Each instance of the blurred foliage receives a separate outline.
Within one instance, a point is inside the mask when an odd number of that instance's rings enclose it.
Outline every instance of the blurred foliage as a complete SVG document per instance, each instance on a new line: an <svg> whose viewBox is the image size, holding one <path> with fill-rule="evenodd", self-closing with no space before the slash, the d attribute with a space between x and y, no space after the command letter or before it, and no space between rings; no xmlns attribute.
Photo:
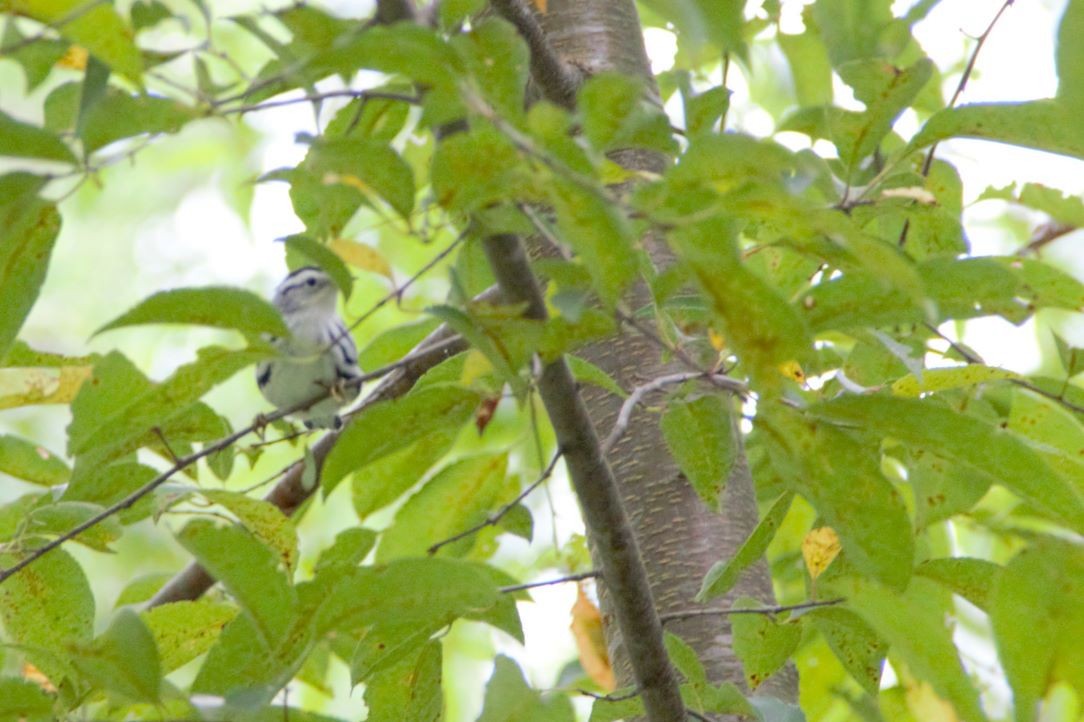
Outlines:
<svg viewBox="0 0 1084 722"><path fill-rule="evenodd" d="M616 332L615 310L649 319L664 340L709 370L724 364L755 398L746 445L764 515L743 547L706 574L700 598L721 596L767 550L784 605L840 599L834 606L734 616L733 643L751 690L791 660L801 671L801 708L809 720L959 719L1072 720L1084 704L1084 428L1083 351L1056 335L1041 376L992 367L952 336L968 318L998 317L1014 324L1084 312L1084 283L1045 258L1042 250L1084 223L1082 199L1033 183L970 193L1050 220L1012 256L976 257L969 250L960 174L934 154L939 142L964 136L1084 158L1082 0L1069 0L1058 37L1056 98L949 106L942 90L961 68L938 68L912 33L939 2L922 0L901 11L890 0L642 1L643 24L675 34L676 65L656 79L669 115L647 100L642 80L604 73L585 82L575 111L525 101L529 54L514 29L471 2L441 2L438 30L409 23L382 27L310 4L228 12L206 1L12 0L2 4L0 146L0 468L6 483L0 503L0 720L188 718L241 720L292 719L358 718L349 690L361 683L369 720L461 719L463 659L493 661L479 720L574 720L576 688L593 686L580 669L546 692L531 688L516 662L462 632L479 622L523 643L517 597L500 589L546 569L581 565L582 538L559 548L554 523L535 504L515 504L502 520L426 555L428 548L490 518L540 472L551 438L534 397L530 358L553 358ZM255 496L273 471L301 459L315 488L313 455L285 421L266 429L273 445L246 437L163 480L157 476L180 456L203 452L255 416L254 395L234 377L267 355L259 334L283 330L276 310L245 288L267 281L261 249L173 249L132 239L150 233L156 218L209 185L250 225L254 198L267 185L286 190L297 225L285 244L289 265L320 264L342 289L367 371L398 360L441 321L474 347L429 371L407 395L371 406L350 423L326 459L316 498L294 520ZM636 423L660 423L669 448L704 502L718 509L736 449L725 430L737 409L726 395L684 385ZM480 234L539 232L563 245L568 258L537 263L550 280L548 322L471 299L493 281L477 243ZM673 635L666 641L690 709L772 720L800 719L798 710L707 678L695 652ZM989 702L953 629L972 630L977 609L1013 699ZM135 611L190 558L223 583L206 598ZM731 65L775 130L762 137L732 130ZM662 175L630 178L606 153L638 147L674 157ZM152 483L155 488L12 575L3 571ZM654 268L638 242L647 227L659 230L677 258L672 268ZM592 721L637 714L639 700L612 698L593 704ZM573 359L580 380L628 395L598 367ZM801 551L826 536L834 549L815 570L802 568ZM644 280L653 292L648 308L626 308L628 288ZM201 333L155 332L144 324L189 324L217 329ZM298 145L259 158L284 127ZM197 282L213 260L232 284ZM435 143L447 123L467 130ZM744 611L771 600L739 599Z"/></svg>

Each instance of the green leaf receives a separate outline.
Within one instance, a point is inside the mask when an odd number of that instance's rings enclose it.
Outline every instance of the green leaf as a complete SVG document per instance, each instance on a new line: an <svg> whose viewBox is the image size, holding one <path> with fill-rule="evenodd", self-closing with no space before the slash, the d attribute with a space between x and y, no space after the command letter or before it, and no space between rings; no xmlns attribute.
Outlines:
<svg viewBox="0 0 1084 722"><path fill-rule="evenodd" d="M112 352L97 363L91 380L84 385L72 404L73 421L68 428L68 453L78 457L93 453L93 459L97 462L114 458L155 439L147 436L157 426L165 433L171 420L184 417L192 403L218 384L265 357L265 351L252 349L232 350L219 347L206 347L199 350L197 360L179 368L161 384L152 384L125 358L117 352Z"/></svg>
<svg viewBox="0 0 1084 722"><path fill-rule="evenodd" d="M811 502L826 524L834 529L840 538L846 557L861 571L895 588L902 588L910 576L914 553L913 532L903 501L897 492L881 473L879 452L865 446L828 424L804 419L796 413L777 408L768 412L758 411L757 424L763 428L773 464L788 486Z"/></svg>
<svg viewBox="0 0 1084 722"><path fill-rule="evenodd" d="M676 462L702 500L717 513L721 508L721 501L736 455L733 425L729 400L719 395L706 395L691 401L671 401L659 422L667 445Z"/></svg>
<svg viewBox="0 0 1084 722"><path fill-rule="evenodd" d="M91 503L71 501L60 501L41 506L27 516L27 531L32 534L50 536L60 536L104 511L103 507ZM95 550L105 552L112 552L111 544L119 539L122 534L121 522L115 517L108 517L75 537L75 541Z"/></svg>
<svg viewBox="0 0 1084 722"><path fill-rule="evenodd" d="M421 720L437 722L443 718L442 669L442 645L436 641L430 641L424 645L418 655L409 657L402 662L371 676L366 683L364 697L369 714L365 722L401 722L405 720Z"/></svg>
<svg viewBox="0 0 1084 722"><path fill-rule="evenodd" d="M305 159L297 171L311 179L307 185L293 184L291 196L298 214L316 237L337 236L341 226L338 222L325 228L312 223L311 219L319 216L319 210L311 207L325 202L328 193L334 193L344 207L339 220L344 224L362 203L376 197L383 199L403 218L409 218L414 205L415 187L412 169L390 145L379 140L357 137L333 137L314 140Z"/></svg>
<svg viewBox="0 0 1084 722"><path fill-rule="evenodd" d="M507 476L507 454L472 456L453 462L438 472L399 509L392 525L382 534L376 561L383 562L399 557L423 555L429 547L481 522L501 504L510 501L517 491L516 478ZM440 551L441 555L462 556L472 550L478 538L473 535L454 544L445 546Z"/></svg>
<svg viewBox="0 0 1084 722"><path fill-rule="evenodd" d="M745 28L743 11L745 4L743 0L650 0L646 4L674 24L678 30L678 37L683 50L691 55L692 59L702 59L706 56L716 60L719 56L706 46L710 43L724 53L732 53L747 60L747 48L743 32Z"/></svg>
<svg viewBox="0 0 1084 722"><path fill-rule="evenodd" d="M893 49L889 43L890 37L888 31L894 20L890 0L819 0L813 6L810 18L819 31L829 52L833 66L838 67L849 61L877 57L891 57Z"/></svg>
<svg viewBox="0 0 1084 722"><path fill-rule="evenodd" d="M71 472L66 463L60 458L40 445L13 435L0 435L0 472L25 481L43 486L50 486L67 482Z"/></svg>
<svg viewBox="0 0 1084 722"><path fill-rule="evenodd" d="M834 329L842 330L860 326L882 326L1000 315L1015 323L1020 323L1042 307L1058 307L1079 310L1084 306L1084 287L1071 277L1044 263L1030 259L985 257L964 259L932 258L918 264L917 271L922 278L934 313L929 305L919 306L901 289L892 288L875 274L861 271L848 272L842 277L818 284L803 296L800 304L807 321L815 331Z"/></svg>
<svg viewBox="0 0 1084 722"><path fill-rule="evenodd" d="M927 401L876 396L847 396L814 406L813 413L825 419L859 425L883 435L893 436L905 443L971 467L996 479L1007 488L1053 517L1063 521L1078 531L1084 530L1084 500L1080 491L1051 469L1042 458L1016 437L977 419Z"/></svg>
<svg viewBox="0 0 1084 722"><path fill-rule="evenodd" d="M1084 428L1079 418L1057 401L1019 387L1013 391L1012 405L1008 421L1008 429L1033 442L1032 447L1038 452L1051 468L1059 472L1080 491L1084 492Z"/></svg>
<svg viewBox="0 0 1084 722"><path fill-rule="evenodd" d="M250 497L242 493L222 490L204 490L200 493L210 501L224 507L234 514L245 528L258 540L277 554L287 571L295 571L299 555L297 531L293 520L288 517L275 505L267 501Z"/></svg>
<svg viewBox="0 0 1084 722"><path fill-rule="evenodd" d="M37 298L48 268L53 246L60 229L60 217L55 205L38 198L37 193L46 179L25 173L12 173L0 177L0 357L5 356Z"/></svg>
<svg viewBox="0 0 1084 722"><path fill-rule="evenodd" d="M431 169L433 189L439 204L450 210L467 212L483 208L498 201L515 199L524 195L530 183L530 177L514 145L504 136L491 127L483 126L450 136L438 145L434 154Z"/></svg>
<svg viewBox="0 0 1084 722"><path fill-rule="evenodd" d="M495 661L494 672L487 684L483 711L477 722L572 722L575 718L570 700L567 696L558 694L545 699L540 693L528 686L518 665L508 657L499 654Z"/></svg>
<svg viewBox="0 0 1084 722"><path fill-rule="evenodd" d="M1084 349L1075 347L1070 344L1056 333L1053 334L1058 354L1065 371L1067 378L1071 378L1083 372L1084 372Z"/></svg>
<svg viewBox="0 0 1084 722"><path fill-rule="evenodd" d="M909 143L908 150L916 150L953 137L976 138L1011 144L1084 159L1084 132L1080 128L1076 115L1063 103L1049 99L1016 103L994 103L963 105L942 110L932 116Z"/></svg>
<svg viewBox="0 0 1084 722"><path fill-rule="evenodd" d="M105 88L104 93L95 103L80 114L81 85L74 83L68 83L53 89L46 101L46 127L55 132L76 130L83 141L85 152L91 153L116 141L144 134L174 133L187 123L200 117L200 113L197 109L167 98L147 95L131 95L112 86Z"/></svg>
<svg viewBox="0 0 1084 722"><path fill-rule="evenodd" d="M139 614L153 636L158 652L163 673L169 673L208 651L218 638L223 628L237 615L238 609L231 604L206 600L172 602L154 607Z"/></svg>
<svg viewBox="0 0 1084 722"><path fill-rule="evenodd" d="M172 579L172 575L167 572L160 572L142 575L127 582L118 596L114 605L115 609L128 605L138 604L149 600Z"/></svg>
<svg viewBox="0 0 1084 722"><path fill-rule="evenodd" d="M204 325L213 327L238 330L246 334L267 333L280 336L288 336L288 331L277 309L266 300L249 291L226 287L205 287L167 290L148 297L120 316L98 329L95 334L109 330L134 325L163 323Z"/></svg>
<svg viewBox="0 0 1084 722"><path fill-rule="evenodd" d="M637 272L636 256L633 251L633 232L627 220L607 198L596 192L587 190L564 181L555 180L550 188L550 197L557 220L557 231L560 237L575 250L591 275L594 287L605 304L613 304L633 280Z"/></svg>
<svg viewBox="0 0 1084 722"><path fill-rule="evenodd" d="M988 611L990 595L1001 571L1001 566L978 558L958 557L930 559L917 566L915 570L915 574L934 580L950 591L961 596L984 611Z"/></svg>
<svg viewBox="0 0 1084 722"><path fill-rule="evenodd" d="M73 663L82 675L98 688L108 690L132 701L158 702L161 679L161 669L154 637L139 616L131 609L123 609L117 613L104 633L89 644L76 646Z"/></svg>
<svg viewBox="0 0 1084 722"><path fill-rule="evenodd" d="M20 122L5 113L0 112L0 155L25 158L35 158L60 161L72 164L77 163L77 159L68 147L55 134L33 125Z"/></svg>
<svg viewBox="0 0 1084 722"><path fill-rule="evenodd" d="M334 631L343 634L364 633L351 664L354 681L363 681L371 675L392 666L425 644L431 635L463 616L492 623L504 618L490 615L509 608L514 615L514 599L499 593L495 576L489 568L475 563L439 558L399 559L383 566L352 569L328 568L312 582L299 585L303 598L314 601L317 607L312 617L318 636Z"/></svg>
<svg viewBox="0 0 1084 722"><path fill-rule="evenodd" d="M19 63L26 77L27 93L34 91L44 82L56 64L64 55L69 47L69 43L63 40L54 40L37 36L33 42L26 43L26 37L19 29L16 23L7 22L0 43L0 48L4 48L4 56Z"/></svg>
<svg viewBox="0 0 1084 722"><path fill-rule="evenodd" d="M94 615L94 599L87 579L80 565L64 549L55 549L0 584L0 615L7 635L14 642L25 647L25 656L56 684L69 675L65 660L69 659L70 645L89 642L92 636ZM0 567L8 567L18 559L9 554L0 555Z"/></svg>
<svg viewBox="0 0 1084 722"><path fill-rule="evenodd" d="M578 356L568 354L564 357L578 383L588 383L603 389L618 397L625 399L628 395L611 376L594 364Z"/></svg>
<svg viewBox="0 0 1084 722"><path fill-rule="evenodd" d="M420 481L425 474L450 449L458 434L459 428L442 428L434 431L406 446L368 463L354 473L352 484L352 497L354 509L359 519L364 520L374 512L392 503Z"/></svg>
<svg viewBox="0 0 1084 722"><path fill-rule="evenodd" d="M847 579L837 583L847 599L847 606L861 616L891 647L892 651L900 656L913 674L927 682L954 707L961 719L967 722L984 722L985 718L979 703L978 693L960 662L951 631L945 624L946 611L938 601L939 597L933 583L920 577L915 577L903 595L869 580Z"/></svg>
<svg viewBox="0 0 1084 722"><path fill-rule="evenodd" d="M178 540L215 579L219 580L251 616L264 643L271 648L288 632L297 612L297 596L287 577L280 568L280 558L266 546L238 527L218 527L209 521L195 520L187 524L178 535Z"/></svg>
<svg viewBox="0 0 1084 722"><path fill-rule="evenodd" d="M797 311L775 289L750 271L740 259L734 239L734 229L729 221L714 220L691 225L674 232L672 236L685 260L690 264L720 323L727 342L748 370L757 385L769 391L780 387L783 378L778 368L784 363L803 359L812 347L809 330ZM758 309L755 314L744 311L750 307ZM736 298L744 299L741 305L733 303Z"/></svg>
<svg viewBox="0 0 1084 722"><path fill-rule="evenodd" d="M812 609L808 615L817 629L822 634L836 656L853 678L872 696L876 696L879 688L887 646L859 616L848 610L836 607Z"/></svg>
<svg viewBox="0 0 1084 722"><path fill-rule="evenodd" d="M470 32L453 34L451 43L488 104L507 120L514 120L523 117L525 104L524 95L529 73L529 55L522 39L513 26L504 20L488 16L473 26Z"/></svg>
<svg viewBox="0 0 1084 722"><path fill-rule="evenodd" d="M141 79L143 67L140 53L134 42L133 34L112 4L97 3L92 0L10 0L4 9L17 15L27 16L46 24L56 26L61 34L85 48L95 56L129 79L138 83Z"/></svg>
<svg viewBox="0 0 1084 722"><path fill-rule="evenodd" d="M832 71L826 46L812 29L807 27L806 31L797 35L781 33L777 36L777 41L787 60L793 81L793 86L799 105L806 107L826 105L832 102Z"/></svg>
<svg viewBox="0 0 1084 722"><path fill-rule="evenodd" d="M405 125L411 108L408 103L394 99L367 97L353 99L339 110L328 124L324 134L329 137L340 136L358 136L391 143ZM400 87L390 87L380 90L410 92Z"/></svg>
<svg viewBox="0 0 1084 722"><path fill-rule="evenodd" d="M1084 51L1077 40L1084 32L1084 5L1078 0L1070 0L1067 4L1058 26L1056 57L1058 80L1057 96L1077 118L1084 110Z"/></svg>
<svg viewBox="0 0 1084 722"><path fill-rule="evenodd" d="M0 677L0 719L7 720L16 720L28 722L47 722L54 719L53 710L54 700L41 687L34 683L26 680L10 677Z"/></svg>
<svg viewBox="0 0 1084 722"><path fill-rule="evenodd" d="M249 708L270 703L276 693L294 677L313 641L312 629L307 618L298 618L288 627L281 630L279 642L269 647L257 623L250 614L241 613L227 624L209 651L191 687L192 693L241 697L243 707Z"/></svg>
<svg viewBox="0 0 1084 722"><path fill-rule="evenodd" d="M1077 544L1044 538L1021 551L1001 573L994 586L989 610L999 657L1013 691L1015 718L1018 722L1030 722L1036 719L1037 704L1057 680L1067 681L1078 690L1084 689L1084 651L1079 642L1084 636L1084 618L1081 614L1081 601L1084 597L1084 553Z"/></svg>
<svg viewBox="0 0 1084 722"><path fill-rule="evenodd" d="M991 187L982 193L978 200L996 199L1009 201L1044 213L1061 223L1073 226L1084 226L1084 200L1074 194L1067 194L1058 189L1035 183L1025 183L1017 193L1016 184L999 189Z"/></svg>
<svg viewBox="0 0 1084 722"><path fill-rule="evenodd" d="M854 116L857 122L846 132L838 132L833 135L841 160L846 164L849 173L853 173L863 159L874 153L891 130L895 121L914 100L932 76L935 65L927 58L923 58L907 68L901 69L881 59L867 58L848 62L838 67L841 78L854 89L856 98L867 106L865 112Z"/></svg>
<svg viewBox="0 0 1084 722"><path fill-rule="evenodd" d="M937 522L968 511L986 494L993 480L989 475L934 454L919 450L912 453L907 465L909 481L914 490L916 527L923 529Z"/></svg>
<svg viewBox="0 0 1084 722"><path fill-rule="evenodd" d="M579 91L577 107L581 115L584 135L596 150L604 152L622 148L640 147L673 153L678 149L671 132L669 120L659 107L649 101L643 81L635 77L613 73L603 73L589 77Z"/></svg>
<svg viewBox="0 0 1084 722"><path fill-rule="evenodd" d="M788 491L777 499L742 545L728 561L715 563L705 576L696 599L702 602L725 594L732 589L744 571L762 558L790 508L793 494Z"/></svg>
<svg viewBox="0 0 1084 722"><path fill-rule="evenodd" d="M358 362L361 368L371 370L393 363L407 355L411 350L440 324L436 319L428 319L415 323L396 325L373 338L359 351Z"/></svg>
<svg viewBox="0 0 1084 722"><path fill-rule="evenodd" d="M458 428L470 418L479 401L478 394L465 389L448 386L435 386L417 389L403 398L370 406L364 414L352 421L340 435L324 463L322 483L325 495L330 493L346 475L437 430L445 428Z"/></svg>
<svg viewBox="0 0 1084 722"><path fill-rule="evenodd" d="M129 11L133 28L137 31L154 26L167 19L171 19L173 15L167 6L157 0L136 0Z"/></svg>
<svg viewBox="0 0 1084 722"><path fill-rule="evenodd" d="M960 388L967 388L993 381L1023 378L1020 374L1004 369L976 364L951 368L926 369L922 371L920 379L913 373L896 380L891 387L892 392L899 396L916 398L928 393Z"/></svg>
<svg viewBox="0 0 1084 722"><path fill-rule="evenodd" d="M375 545L377 538L377 533L370 529L359 527L352 527L341 532L337 535L333 544L321 552L313 570L318 574L324 568L339 565L354 567L359 565Z"/></svg>
<svg viewBox="0 0 1084 722"><path fill-rule="evenodd" d="M353 277L343 260L325 245L303 235L291 235L286 238L288 260L292 252L302 257L301 263L291 264L291 271L306 265L316 265L326 272L336 284L343 296L344 300L348 300L353 289Z"/></svg>
<svg viewBox="0 0 1084 722"><path fill-rule="evenodd" d="M746 683L751 690L755 690L769 677L781 668L796 648L801 636L801 625L796 622L777 622L772 616L761 614L732 614L730 618L733 636L734 652L742 662ZM748 597L738 597L733 603L732 608L754 608L761 605L758 600Z"/></svg>

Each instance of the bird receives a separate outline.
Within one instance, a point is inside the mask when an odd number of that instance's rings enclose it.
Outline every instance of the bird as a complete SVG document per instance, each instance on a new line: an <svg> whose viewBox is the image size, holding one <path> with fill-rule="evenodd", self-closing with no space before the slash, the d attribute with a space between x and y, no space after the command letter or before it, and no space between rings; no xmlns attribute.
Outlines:
<svg viewBox="0 0 1084 722"><path fill-rule="evenodd" d="M341 428L343 422L336 412L357 397L361 387L361 371L358 364L355 342L337 312L337 287L328 274L315 266L304 266L287 275L275 290L272 301L282 316L290 336L268 338L278 355L258 364L256 371L257 384L263 396L279 410L293 409L322 394L327 395L308 408L296 410L291 415L303 421L307 428Z"/></svg>

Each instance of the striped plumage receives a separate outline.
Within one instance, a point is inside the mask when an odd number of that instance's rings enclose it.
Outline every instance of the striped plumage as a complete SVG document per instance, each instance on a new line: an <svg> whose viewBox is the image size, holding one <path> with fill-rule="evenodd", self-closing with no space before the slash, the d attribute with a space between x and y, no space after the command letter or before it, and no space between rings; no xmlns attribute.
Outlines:
<svg viewBox="0 0 1084 722"><path fill-rule="evenodd" d="M336 312L337 289L326 273L316 267L303 267L289 274L276 289L273 302L282 315L290 332L290 337L270 339L279 352L279 357L260 363L257 368L257 382L264 397L279 409L295 407L323 392L331 391L331 395L306 410L295 413L309 427L339 427L341 423L336 412L343 405L353 400L360 390L360 376L355 343Z"/></svg>

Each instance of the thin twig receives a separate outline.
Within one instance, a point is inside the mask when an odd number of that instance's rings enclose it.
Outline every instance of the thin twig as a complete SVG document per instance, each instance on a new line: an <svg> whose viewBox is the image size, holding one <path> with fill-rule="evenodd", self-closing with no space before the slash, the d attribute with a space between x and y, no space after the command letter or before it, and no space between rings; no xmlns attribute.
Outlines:
<svg viewBox="0 0 1084 722"><path fill-rule="evenodd" d="M635 407L642 402L645 396L668 386L678 384L697 379L702 379L710 381L715 385L741 395L748 393L748 388L745 384L730 377L722 375L708 374L700 372L687 372L671 374L657 378L636 388L623 403L613 427L610 433L602 444L601 448L604 455L610 452L627 430Z"/></svg>
<svg viewBox="0 0 1084 722"><path fill-rule="evenodd" d="M319 402L322 398L316 398L290 408L277 411L197 451L177 459L173 465L150 481L102 511L77 525L55 539L34 550L28 555L11 566L0 571L0 584L54 549L112 516L130 507L167 481L175 474L194 464L200 459L227 448L263 424L307 408Z"/></svg>
<svg viewBox="0 0 1084 722"><path fill-rule="evenodd" d="M660 614L660 620L664 623L692 618L708 616L720 616L742 614L750 614L773 615L791 611L796 611L835 606L844 602L843 598L831 599L833 600L807 602L798 604L760 607L734 608L730 609L716 608L685 610Z"/></svg>
<svg viewBox="0 0 1084 722"><path fill-rule="evenodd" d="M443 547L479 532L487 527L494 526L506 515L551 476L561 456L560 450L558 451L536 479L521 492L515 499L503 506L494 513L478 524L430 546L427 551L428 555L433 555Z"/></svg>
<svg viewBox="0 0 1084 722"><path fill-rule="evenodd" d="M219 115L241 114L309 102L317 102L328 99L343 97L355 99L376 99L393 100L415 105L420 104L420 99L412 95L382 91L344 89L308 95L303 97L260 103L232 108L220 111Z"/></svg>
<svg viewBox="0 0 1084 722"><path fill-rule="evenodd" d="M584 74L577 67L562 60L548 40L532 9L522 0L492 0L491 5L506 20L513 24L525 41L530 51L531 74L547 99L566 108L573 108L576 94L584 79Z"/></svg>
<svg viewBox="0 0 1084 722"><path fill-rule="evenodd" d="M58 31L64 26L76 20L100 6L108 4L111 0L94 0L83 5L78 6L62 17L50 23L45 24L41 31L33 35L24 38L8 46L0 47L0 56L10 54L35 43L45 38L50 30Z"/></svg>
<svg viewBox="0 0 1084 722"><path fill-rule="evenodd" d="M978 39L976 46L971 54L955 90L946 108L953 108L963 93L972 74L980 51L997 23L1008 8L1013 4L1015 0L1006 0ZM921 174L924 179L929 176L939 143L935 142L929 147L921 167ZM908 217L901 230L898 245L902 248L906 243L910 227L910 220ZM915 202L911 202L912 207Z"/></svg>
<svg viewBox="0 0 1084 722"><path fill-rule="evenodd" d="M548 586L599 577L600 573L593 570L563 577L539 582L534 582L502 587L498 590L503 593L511 593L539 587Z"/></svg>
<svg viewBox="0 0 1084 722"><path fill-rule="evenodd" d="M639 696L639 691L634 689L631 691L620 695L606 694L600 694L587 690L578 687L575 691L579 694L589 697L596 700L608 702L616 702L625 701Z"/></svg>
<svg viewBox="0 0 1084 722"><path fill-rule="evenodd" d="M977 39L977 43L962 74L959 82L948 104L948 108L954 107L963 93L972 74L979 54L994 28L1008 8L1013 5L1015 0L1005 0L982 34ZM934 143L928 151L922 167L921 172L924 177L929 174L938 143Z"/></svg>

